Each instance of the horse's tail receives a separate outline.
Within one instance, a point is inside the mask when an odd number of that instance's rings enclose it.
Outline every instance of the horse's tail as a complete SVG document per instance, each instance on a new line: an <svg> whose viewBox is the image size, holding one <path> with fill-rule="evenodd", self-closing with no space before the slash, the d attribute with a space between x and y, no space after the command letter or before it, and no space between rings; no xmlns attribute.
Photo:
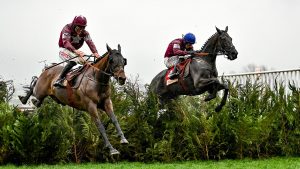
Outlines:
<svg viewBox="0 0 300 169"><path fill-rule="evenodd" d="M30 82L30 86L26 86L22 87L25 88L26 96L18 96L20 101L23 103L21 104L26 104L29 98L33 93L33 90L35 86L38 79L38 78L37 76L33 76L32 79L31 84Z"/></svg>

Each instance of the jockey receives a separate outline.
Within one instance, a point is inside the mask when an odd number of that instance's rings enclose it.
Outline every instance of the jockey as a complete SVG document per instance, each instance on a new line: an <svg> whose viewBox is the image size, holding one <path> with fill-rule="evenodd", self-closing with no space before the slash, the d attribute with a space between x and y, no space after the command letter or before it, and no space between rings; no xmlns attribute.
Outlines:
<svg viewBox="0 0 300 169"><path fill-rule="evenodd" d="M85 17L81 15L79 16L75 16L75 17L72 22L72 23L65 25L60 34L59 43L60 50L59 52L59 56L61 60L65 61L74 57L78 56L80 56L76 58L69 61L62 71L59 77L55 83L54 82L54 86L59 87L63 87L63 86L62 82L66 75L69 70L78 63L80 64L84 64L85 60L83 58L85 54L81 51L77 49L82 47L83 43L86 42L94 56L98 59L100 57L97 51L96 47L93 42L88 31L84 30L87 25L87 21Z"/></svg>
<svg viewBox="0 0 300 169"><path fill-rule="evenodd" d="M195 35L191 33L188 33L184 35L183 38L179 38L174 40L169 44L165 53L164 60L164 62L167 68L170 68L174 66L174 67L173 71L169 74L169 78L172 79L176 78L179 74L180 73L177 67L177 65L179 61L179 56L182 56L194 54L195 52L193 49L193 44L195 44L196 40L196 39Z"/></svg>

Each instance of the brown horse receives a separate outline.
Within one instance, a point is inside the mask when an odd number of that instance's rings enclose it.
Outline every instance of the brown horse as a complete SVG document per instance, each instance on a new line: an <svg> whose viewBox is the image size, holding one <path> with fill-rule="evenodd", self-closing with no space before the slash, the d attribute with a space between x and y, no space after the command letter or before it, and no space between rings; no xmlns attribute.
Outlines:
<svg viewBox="0 0 300 169"><path fill-rule="evenodd" d="M117 49L112 50L107 44L107 52L102 59L97 59L94 63L85 65L87 68L83 69L82 73L75 79L77 79L74 83L73 87L67 85L67 88L54 87L53 85L63 68L62 66L55 66L44 70L38 78L33 78L26 96L19 96L19 98L24 105L32 94L36 98L32 101L38 108L42 103L45 97L49 96L62 105L68 105L82 111L87 111L91 116L102 136L104 140L105 146L109 148L111 155L120 153L112 146L107 137L105 129L98 115L98 108L104 110L111 119L117 130L117 132L121 139L121 144L129 144L126 139L114 114L112 102L110 97L111 93L110 86L110 77L112 76L117 80L120 85L124 85L126 78L124 68L126 64L126 59L122 57L120 44Z"/></svg>

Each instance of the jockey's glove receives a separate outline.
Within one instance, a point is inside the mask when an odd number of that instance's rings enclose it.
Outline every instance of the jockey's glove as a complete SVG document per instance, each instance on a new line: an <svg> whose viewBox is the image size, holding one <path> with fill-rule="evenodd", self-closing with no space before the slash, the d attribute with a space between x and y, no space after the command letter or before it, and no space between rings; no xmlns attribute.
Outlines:
<svg viewBox="0 0 300 169"><path fill-rule="evenodd" d="M195 56L196 51L192 50L191 51L187 51L187 53L193 56L194 54Z"/></svg>

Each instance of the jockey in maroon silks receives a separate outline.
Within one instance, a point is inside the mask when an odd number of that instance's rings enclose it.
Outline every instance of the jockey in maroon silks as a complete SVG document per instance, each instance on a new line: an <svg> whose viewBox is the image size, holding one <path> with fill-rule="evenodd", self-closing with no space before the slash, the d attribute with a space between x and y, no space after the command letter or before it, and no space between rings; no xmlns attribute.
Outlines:
<svg viewBox="0 0 300 169"><path fill-rule="evenodd" d="M177 65L179 61L179 56L191 55L195 53L195 52L193 49L193 44L195 44L196 40L196 39L195 35L191 33L187 33L187 34L182 37L184 38L179 38L174 40L169 44L164 57L164 62L167 68L170 68L174 66L174 69L170 72L169 77L171 79L172 79L176 78L179 74L180 73L177 67Z"/></svg>
<svg viewBox="0 0 300 169"><path fill-rule="evenodd" d="M83 58L85 54L81 51L79 50L82 46L85 41L93 54L96 58L100 57L97 51L96 47L93 42L88 31L84 30L87 25L87 21L85 17L81 15L79 16L75 16L72 23L65 25L60 34L59 43L60 50L59 53L59 57L64 61L68 60L72 58L77 57L76 58L69 61L62 71L59 77L55 83L54 82L54 86L59 87L64 87L62 83L63 83L63 80L70 69L78 63L82 65L85 61Z"/></svg>

